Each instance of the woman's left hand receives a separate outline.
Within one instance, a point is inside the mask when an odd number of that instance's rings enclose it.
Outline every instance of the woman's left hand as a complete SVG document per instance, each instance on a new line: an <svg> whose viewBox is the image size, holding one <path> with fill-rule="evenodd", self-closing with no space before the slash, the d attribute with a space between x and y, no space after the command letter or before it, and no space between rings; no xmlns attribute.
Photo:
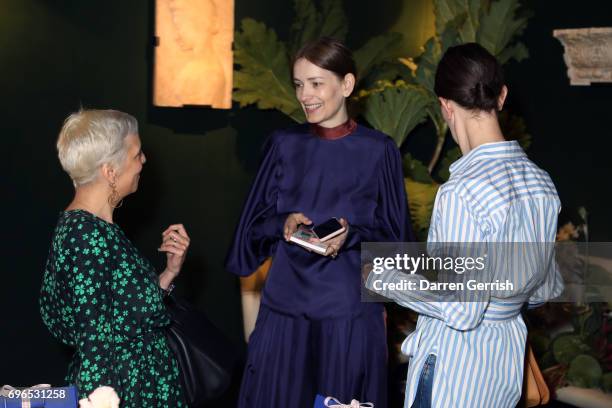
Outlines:
<svg viewBox="0 0 612 408"><path fill-rule="evenodd" d="M165 271L171 274L175 277L180 273L190 243L190 239L183 225L181 224L176 224L168 227L162 234L162 243L158 251L162 252L166 252L167 258L167 263Z"/></svg>
<svg viewBox="0 0 612 408"><path fill-rule="evenodd" d="M345 228L345 231L333 238L325 242L328 246L325 255L334 258L337 256L339 250L341 249L345 242L348 234L349 228L349 224L344 218L340 218L339 221L341 225Z"/></svg>

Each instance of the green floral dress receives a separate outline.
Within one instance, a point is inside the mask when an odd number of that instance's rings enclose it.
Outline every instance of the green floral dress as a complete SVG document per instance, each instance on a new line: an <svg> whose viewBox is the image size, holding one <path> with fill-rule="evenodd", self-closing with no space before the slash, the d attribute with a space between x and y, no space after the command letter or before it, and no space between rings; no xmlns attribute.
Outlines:
<svg viewBox="0 0 612 408"><path fill-rule="evenodd" d="M56 338L76 349L66 381L77 385L82 399L99 386L110 385L116 390L122 402L121 407L185 407L177 363L166 341L163 329L170 321L162 300L162 294L154 268L136 249L116 224L111 224L83 210L70 210L62 213L54 234L42 285L40 303L43 321Z"/></svg>

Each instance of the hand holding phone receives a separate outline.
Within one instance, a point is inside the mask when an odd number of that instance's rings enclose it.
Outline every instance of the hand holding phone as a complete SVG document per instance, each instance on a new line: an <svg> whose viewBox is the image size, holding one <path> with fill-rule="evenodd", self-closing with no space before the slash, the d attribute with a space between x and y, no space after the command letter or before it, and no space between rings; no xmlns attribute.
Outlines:
<svg viewBox="0 0 612 408"><path fill-rule="evenodd" d="M313 223L309 219L305 219L306 221L296 225L296 215L304 215L295 213L291 215L287 220L285 227L285 234L291 230L291 227L297 227L294 232L290 235L288 241L295 243L305 248L310 251L313 251L325 256L336 257L345 240L348 233L348 224L346 220L333 218L313 228L309 226Z"/></svg>

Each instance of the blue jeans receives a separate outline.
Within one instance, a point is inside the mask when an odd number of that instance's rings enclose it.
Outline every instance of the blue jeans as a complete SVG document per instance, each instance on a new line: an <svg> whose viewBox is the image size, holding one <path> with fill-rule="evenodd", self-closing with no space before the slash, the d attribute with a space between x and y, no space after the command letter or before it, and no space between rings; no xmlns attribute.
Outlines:
<svg viewBox="0 0 612 408"><path fill-rule="evenodd" d="M435 354L430 354L424 364L421 373L415 398L411 408L431 408L432 392L433 382L436 358Z"/></svg>

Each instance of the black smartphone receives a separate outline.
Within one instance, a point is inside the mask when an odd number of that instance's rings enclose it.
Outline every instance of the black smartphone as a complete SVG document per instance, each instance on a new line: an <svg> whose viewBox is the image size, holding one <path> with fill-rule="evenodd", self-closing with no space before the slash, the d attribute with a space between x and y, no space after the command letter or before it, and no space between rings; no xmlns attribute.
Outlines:
<svg viewBox="0 0 612 408"><path fill-rule="evenodd" d="M319 240L323 242L332 238L340 234L345 231L345 229L336 218L330 218L330 219L314 227L313 230L319 239Z"/></svg>

